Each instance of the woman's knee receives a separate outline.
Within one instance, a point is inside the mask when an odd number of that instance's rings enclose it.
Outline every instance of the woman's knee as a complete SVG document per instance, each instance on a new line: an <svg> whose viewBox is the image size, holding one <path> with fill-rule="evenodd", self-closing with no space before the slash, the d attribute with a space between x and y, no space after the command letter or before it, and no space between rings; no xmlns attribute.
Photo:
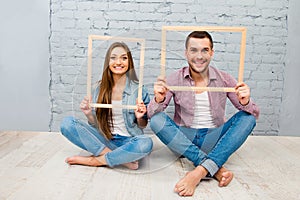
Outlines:
<svg viewBox="0 0 300 200"><path fill-rule="evenodd" d="M152 139L149 136L141 135L139 137L138 135L139 145L139 151L142 153L147 153L147 154L151 152L153 147L153 143Z"/></svg>
<svg viewBox="0 0 300 200"><path fill-rule="evenodd" d="M61 133L66 136L66 135L70 133L70 129L71 129L73 125L74 127L75 118L71 116L67 116L69 117L65 117L62 121L60 127Z"/></svg>

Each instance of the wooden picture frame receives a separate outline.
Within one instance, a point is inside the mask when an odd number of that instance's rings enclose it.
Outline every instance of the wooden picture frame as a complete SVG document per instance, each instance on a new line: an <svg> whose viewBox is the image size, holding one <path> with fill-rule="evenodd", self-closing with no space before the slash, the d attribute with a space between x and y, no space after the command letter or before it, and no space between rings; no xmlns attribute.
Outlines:
<svg viewBox="0 0 300 200"><path fill-rule="evenodd" d="M112 40L128 42L138 42L141 44L140 57L139 79L138 100L140 103L142 100L142 91L143 79L144 65L145 45L145 39L141 38L118 37L109 36L93 35L89 35L88 38L88 57L87 78L87 95L89 98L92 94L92 79L91 81L92 73L92 62L93 40ZM135 105L124 105L106 104L90 103L91 108L92 107L105 108L116 108L131 109L135 109L138 107Z"/></svg>
<svg viewBox="0 0 300 200"><path fill-rule="evenodd" d="M162 36L161 57L161 76L165 77L166 53L166 35L167 31L205 31L226 32L241 32L242 36L241 35L240 57L239 67L238 78L238 82L243 82L244 65L246 46L246 33L247 29L244 27L229 27L207 26L202 26L204 27L198 26L163 26L162 29ZM197 91L202 90L200 91L222 92L235 92L235 88L227 87L198 87L176 86L168 86L168 89L175 91Z"/></svg>

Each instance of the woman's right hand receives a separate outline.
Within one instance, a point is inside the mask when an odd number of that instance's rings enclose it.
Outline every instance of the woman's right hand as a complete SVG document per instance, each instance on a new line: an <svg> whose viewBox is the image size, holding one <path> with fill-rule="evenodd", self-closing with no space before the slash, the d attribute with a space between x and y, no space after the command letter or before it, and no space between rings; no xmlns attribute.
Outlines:
<svg viewBox="0 0 300 200"><path fill-rule="evenodd" d="M92 108L90 106L91 100L91 96L90 98L86 96L85 96L81 103L80 104L80 108L85 115L88 116L92 114Z"/></svg>

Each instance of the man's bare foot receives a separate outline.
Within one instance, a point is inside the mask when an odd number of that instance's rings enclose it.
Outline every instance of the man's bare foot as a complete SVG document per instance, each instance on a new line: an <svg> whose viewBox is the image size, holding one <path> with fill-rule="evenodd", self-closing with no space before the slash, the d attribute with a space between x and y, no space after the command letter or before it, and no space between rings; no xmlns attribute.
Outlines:
<svg viewBox="0 0 300 200"><path fill-rule="evenodd" d="M219 182L219 186L221 187L225 187L226 186L230 183L233 178L233 173L224 167L221 167L214 176Z"/></svg>
<svg viewBox="0 0 300 200"><path fill-rule="evenodd" d="M181 196L192 196L194 193L196 186L200 183L201 179L205 177L206 176L208 172L205 168L201 166L197 166L195 169L187 173L186 174L175 186L174 191L178 193Z"/></svg>
<svg viewBox="0 0 300 200"><path fill-rule="evenodd" d="M122 165L126 167L129 169L133 170L137 170L139 166L139 165L138 161L133 161L135 162L126 163Z"/></svg>
<svg viewBox="0 0 300 200"><path fill-rule="evenodd" d="M107 164L103 162L100 162L102 161L98 158L100 157L88 156L74 156L67 158L66 161L68 164L73 165L82 165L98 167L99 166L104 166Z"/></svg>

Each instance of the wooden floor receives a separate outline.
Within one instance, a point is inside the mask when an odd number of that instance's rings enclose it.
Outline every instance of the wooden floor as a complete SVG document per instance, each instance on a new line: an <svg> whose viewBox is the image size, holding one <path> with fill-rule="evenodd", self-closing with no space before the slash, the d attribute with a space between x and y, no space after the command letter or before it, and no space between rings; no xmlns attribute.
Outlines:
<svg viewBox="0 0 300 200"><path fill-rule="evenodd" d="M150 156L142 160L140 169L136 171L130 171L120 167L113 169L102 167L98 168L81 166L69 166L63 160L70 155L88 154L70 143L58 133L30 132L0 132L0 200L23 199L40 200L44 199L63 200L93 200L97 199L104 200L148 200L199 199L245 199L262 200L275 199L300 200L300 137L253 136L249 137L245 144L234 154L230 158L225 166L234 172L235 177L229 186L225 188L219 188L215 179L202 181L197 188L193 197L180 197L173 192L173 187L180 178L193 167L186 159L178 159L163 145L153 136L155 143L153 151Z"/></svg>

